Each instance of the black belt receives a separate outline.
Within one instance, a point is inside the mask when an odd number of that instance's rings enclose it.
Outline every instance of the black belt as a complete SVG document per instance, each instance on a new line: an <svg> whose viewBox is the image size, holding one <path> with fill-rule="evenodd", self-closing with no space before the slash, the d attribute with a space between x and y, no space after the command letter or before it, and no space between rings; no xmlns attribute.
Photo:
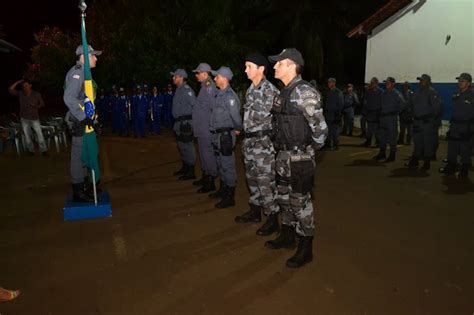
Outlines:
<svg viewBox="0 0 474 315"><path fill-rule="evenodd" d="M452 119L451 118L450 123L463 124L469 124L474 123L470 120L462 120Z"/></svg>
<svg viewBox="0 0 474 315"><path fill-rule="evenodd" d="M422 120L426 120L433 119L436 117L433 115L426 115L422 116L414 117L414 120L418 120L418 121Z"/></svg>
<svg viewBox="0 0 474 315"><path fill-rule="evenodd" d="M261 131L251 132L246 132L245 134L245 138L254 138L259 137L261 138L265 136L268 136L272 135L273 131L271 130L259 130Z"/></svg>
<svg viewBox="0 0 474 315"><path fill-rule="evenodd" d="M184 116L180 116L175 119L176 123L177 122L188 120L192 120L192 115L186 115Z"/></svg>
<svg viewBox="0 0 474 315"><path fill-rule="evenodd" d="M380 113L380 117L395 116L399 114L398 112L390 112L386 113Z"/></svg>
<svg viewBox="0 0 474 315"><path fill-rule="evenodd" d="M282 151L290 151L295 150L306 151L306 146L308 145L291 145L285 144L275 143L275 146L277 150Z"/></svg>
<svg viewBox="0 0 474 315"><path fill-rule="evenodd" d="M234 130L234 128L230 128L231 127L227 128L219 128L215 130L213 130L209 131L213 134L221 133L226 132L228 132Z"/></svg>

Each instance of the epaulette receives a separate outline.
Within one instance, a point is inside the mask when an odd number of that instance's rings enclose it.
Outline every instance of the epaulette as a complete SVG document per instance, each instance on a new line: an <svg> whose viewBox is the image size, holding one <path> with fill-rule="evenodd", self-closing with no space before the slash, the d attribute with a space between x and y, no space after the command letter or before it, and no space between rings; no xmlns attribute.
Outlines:
<svg viewBox="0 0 474 315"><path fill-rule="evenodd" d="M73 68L77 70L78 70L82 68L82 65L80 64L75 64L77 65Z"/></svg>

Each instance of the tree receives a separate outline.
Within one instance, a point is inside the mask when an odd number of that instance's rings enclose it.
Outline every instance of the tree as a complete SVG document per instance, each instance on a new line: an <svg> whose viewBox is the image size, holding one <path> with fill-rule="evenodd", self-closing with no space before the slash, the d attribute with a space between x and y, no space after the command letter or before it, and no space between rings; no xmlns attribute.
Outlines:
<svg viewBox="0 0 474 315"><path fill-rule="evenodd" d="M76 59L75 50L79 41L78 35L67 34L56 28L45 27L43 30L35 34L35 40L37 43L32 49L31 55L32 63L28 64L26 75L30 80L36 81L41 88L48 90L61 90L63 86L65 75Z"/></svg>

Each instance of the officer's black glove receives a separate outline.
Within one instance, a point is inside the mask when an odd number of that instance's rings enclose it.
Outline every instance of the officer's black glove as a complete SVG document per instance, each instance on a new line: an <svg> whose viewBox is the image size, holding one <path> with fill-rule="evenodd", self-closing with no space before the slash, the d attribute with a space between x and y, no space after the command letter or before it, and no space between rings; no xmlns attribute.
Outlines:
<svg viewBox="0 0 474 315"><path fill-rule="evenodd" d="M93 128L94 126L94 120L90 119L92 118L86 117L82 122L84 126L89 126L87 127Z"/></svg>

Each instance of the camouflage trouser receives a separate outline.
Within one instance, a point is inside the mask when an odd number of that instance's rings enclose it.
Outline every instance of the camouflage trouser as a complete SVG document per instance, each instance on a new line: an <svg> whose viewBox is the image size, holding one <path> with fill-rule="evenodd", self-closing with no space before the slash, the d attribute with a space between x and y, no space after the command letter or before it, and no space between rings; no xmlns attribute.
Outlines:
<svg viewBox="0 0 474 315"><path fill-rule="evenodd" d="M303 236L313 236L315 232L313 206L311 198L311 192L304 194L294 192L291 185L291 176L290 153L289 151L280 151L277 156L276 161L277 186L278 192L278 201L282 215L282 224L283 224L295 227L297 234Z"/></svg>
<svg viewBox="0 0 474 315"><path fill-rule="evenodd" d="M265 215L267 216L273 213L278 213L279 209L276 198L275 167L275 151L272 142L268 136L262 137L264 138L258 137L245 139L242 148L246 170L246 176L250 194L249 203L257 206L261 206Z"/></svg>

